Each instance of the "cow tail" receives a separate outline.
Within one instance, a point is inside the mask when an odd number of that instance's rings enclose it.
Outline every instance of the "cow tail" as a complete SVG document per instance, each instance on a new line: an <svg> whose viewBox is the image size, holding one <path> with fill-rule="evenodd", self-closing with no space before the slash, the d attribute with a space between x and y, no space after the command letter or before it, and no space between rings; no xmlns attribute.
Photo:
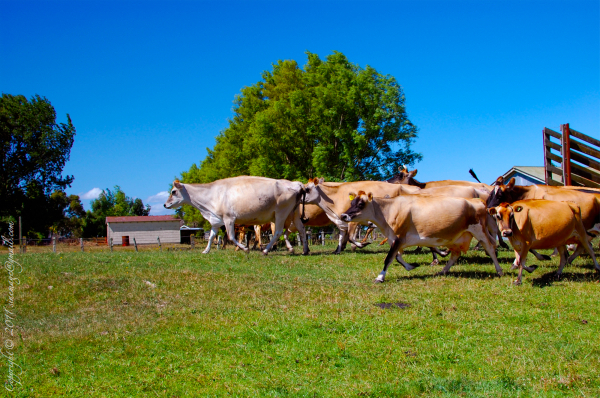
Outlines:
<svg viewBox="0 0 600 398"><path fill-rule="evenodd" d="M309 221L307 220L309 219L305 218L305 203L306 191L303 187L302 189L302 213L300 218L302 223L305 224Z"/></svg>
<svg viewBox="0 0 600 398"><path fill-rule="evenodd" d="M469 169L469 173L470 173L472 177L480 183L482 182L478 179L478 178L473 170L474 169Z"/></svg>

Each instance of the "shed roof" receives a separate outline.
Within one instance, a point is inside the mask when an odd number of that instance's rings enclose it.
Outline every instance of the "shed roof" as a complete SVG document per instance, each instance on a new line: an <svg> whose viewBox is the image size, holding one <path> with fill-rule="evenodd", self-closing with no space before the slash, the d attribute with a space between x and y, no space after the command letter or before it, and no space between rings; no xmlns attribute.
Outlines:
<svg viewBox="0 0 600 398"><path fill-rule="evenodd" d="M181 219L171 215L163 215L161 216L126 216L110 217L106 217L106 223L132 222L151 222L174 221L181 221Z"/></svg>
<svg viewBox="0 0 600 398"><path fill-rule="evenodd" d="M529 176L534 179L540 181L541 184L545 184L545 168L542 166L513 166L510 170L503 175L505 179L512 174L516 172L520 172L522 174Z"/></svg>

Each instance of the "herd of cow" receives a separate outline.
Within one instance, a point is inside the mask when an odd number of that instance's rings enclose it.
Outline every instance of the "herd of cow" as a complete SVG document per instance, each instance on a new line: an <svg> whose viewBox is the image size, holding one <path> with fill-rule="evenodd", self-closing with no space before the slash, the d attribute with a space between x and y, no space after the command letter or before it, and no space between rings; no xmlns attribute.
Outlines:
<svg viewBox="0 0 600 398"><path fill-rule="evenodd" d="M536 268L525 266L528 251L541 260L548 260L548 256L540 255L535 249L557 249L560 256L559 277L565 265L584 252L589 254L598 272L600 268L592 249L591 240L600 233L600 190L578 187L558 187L541 185L517 186L513 178L505 185L502 176L492 185L463 181L450 180L421 183L414 178L417 172L401 167L398 174L386 181L362 181L342 183L325 182L321 179L310 179L308 183L249 176L232 177L205 184L185 184L176 180L164 207L170 209L186 204L196 207L211 225L210 239L204 253L208 253L219 228L224 226L229 240L245 251L249 249L236 239L235 225L251 226L271 223L274 235L262 253L266 255L283 233L289 250L294 251L287 236L297 230L303 246L303 254L309 253L304 226L321 227L332 223L340 229L339 242L335 252L340 253L349 241L358 247L364 247L366 243L355 240L354 235L357 225L376 225L387 238L390 248L376 282L383 282L389 265L395 259L408 270L414 269L417 265L407 263L402 257L404 248L412 246L431 247L434 253L447 254L435 249L440 246L446 246L451 256L440 274L446 274L462 253L468 250L471 240L475 238L491 258L499 276L503 273L496 256L497 245L506 246L502 238L508 238L517 256L512 268L519 268L517 284L521 284L523 268L530 273ZM576 250L569 256L567 244L577 244Z"/></svg>

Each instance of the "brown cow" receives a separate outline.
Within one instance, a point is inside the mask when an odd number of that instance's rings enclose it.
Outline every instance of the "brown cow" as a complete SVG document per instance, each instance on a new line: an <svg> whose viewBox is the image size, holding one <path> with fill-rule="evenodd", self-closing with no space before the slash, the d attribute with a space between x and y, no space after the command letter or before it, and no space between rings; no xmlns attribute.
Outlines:
<svg viewBox="0 0 600 398"><path fill-rule="evenodd" d="M459 180L452 180L432 181L424 183L417 181L414 177L417 173L417 168L409 172L405 167L401 166L399 169L399 173L386 181L390 183L403 184L417 186L423 189L449 185L468 186L486 190L491 193L492 187L486 184Z"/></svg>
<svg viewBox="0 0 600 398"><path fill-rule="evenodd" d="M339 254L343 248L344 243L348 234L349 225L339 217L348 206L350 202L348 196L349 192L355 192L362 189L368 189L374 192L379 196L385 196L394 197L406 193L414 192L419 189L400 184L390 184L386 182L374 181L365 181L349 182L334 186L325 184L315 178L310 180L305 186L306 195L305 200L305 204L316 204L325 212L328 217L341 231L338 245L334 253ZM360 247L362 243L353 240L354 244Z"/></svg>
<svg viewBox="0 0 600 398"><path fill-rule="evenodd" d="M580 206L582 223L590 235L598 235L600 232L600 197L590 193L572 189L566 189L562 187L539 185L521 186L515 185L515 178L511 179L505 186L503 177L499 177L495 183L495 186L486 203L488 208L495 207L502 203L512 203L519 200L532 199L543 199L557 201L570 201ZM570 263L580 254L585 250L583 247L579 246L575 252L569 257L568 262ZM547 256L541 256L533 252L539 260L548 259Z"/></svg>
<svg viewBox="0 0 600 398"><path fill-rule="evenodd" d="M597 261L588 239L585 228L582 222L580 207L576 203L533 199L516 201L511 204L505 203L488 209L489 214L495 217L498 226L504 236L508 237L515 251L516 263L519 269L518 279L515 284L520 285L522 281L522 270L533 271L536 267L525 267L527 253L531 249L548 249L557 248L560 255L560 264L557 273L557 278L561 275L563 268L568 261L566 257L566 244L575 241L589 253L597 270L600 271L600 266Z"/></svg>
<svg viewBox="0 0 600 398"><path fill-rule="evenodd" d="M484 248L493 261L497 272L500 277L503 273L495 254L494 241L487 231L487 216L485 204L481 199L473 199L420 195L403 195L388 199L382 198L374 198L372 193L360 192L351 202L350 206L340 217L345 221L373 221L388 238L392 245L386 257L383 270L377 278L375 282L383 282L389 265L395 257L409 272L417 266L406 263L402 258L403 248L411 246L436 246L443 245L449 248L452 256L440 274L446 274L462 253L467 250L473 237L482 242Z"/></svg>

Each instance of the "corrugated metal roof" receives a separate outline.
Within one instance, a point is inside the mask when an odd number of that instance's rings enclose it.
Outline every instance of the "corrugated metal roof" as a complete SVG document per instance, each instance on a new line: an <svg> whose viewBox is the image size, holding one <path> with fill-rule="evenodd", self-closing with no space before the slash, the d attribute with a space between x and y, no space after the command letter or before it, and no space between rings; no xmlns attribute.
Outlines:
<svg viewBox="0 0 600 398"><path fill-rule="evenodd" d="M164 215L160 216L128 216L110 217L106 217L106 223L131 222L145 222L176 221L180 221L182 220L174 216L168 215Z"/></svg>

